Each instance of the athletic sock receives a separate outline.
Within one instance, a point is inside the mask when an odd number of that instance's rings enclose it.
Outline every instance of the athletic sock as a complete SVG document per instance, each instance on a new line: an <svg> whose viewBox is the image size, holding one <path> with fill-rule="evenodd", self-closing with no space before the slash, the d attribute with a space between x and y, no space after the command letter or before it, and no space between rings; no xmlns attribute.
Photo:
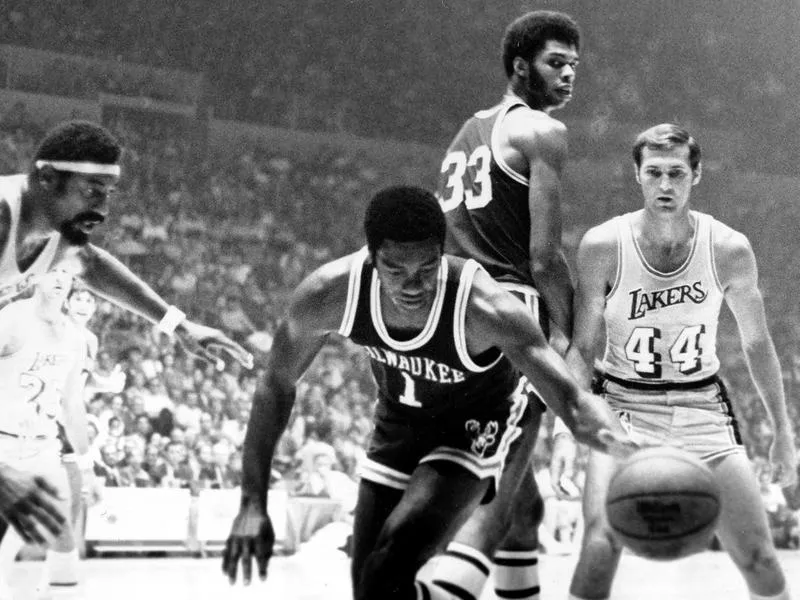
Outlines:
<svg viewBox="0 0 800 600"><path fill-rule="evenodd" d="M495 593L499 599L533 600L539 598L540 590L538 567L538 550L513 551L507 550L499 550L495 553L494 562L496 568L494 577L495 581Z"/></svg>
<svg viewBox="0 0 800 600"><path fill-rule="evenodd" d="M47 550L46 556L45 567L48 583L52 585L63 586L75 585L78 581L78 574L79 554L77 548L67 552L59 552L52 550Z"/></svg>
<svg viewBox="0 0 800 600"><path fill-rule="evenodd" d="M476 600L480 598L491 570L491 563L485 555L470 546L453 542L449 544L445 552L433 558L420 569L415 582L417 593L417 600Z"/></svg>

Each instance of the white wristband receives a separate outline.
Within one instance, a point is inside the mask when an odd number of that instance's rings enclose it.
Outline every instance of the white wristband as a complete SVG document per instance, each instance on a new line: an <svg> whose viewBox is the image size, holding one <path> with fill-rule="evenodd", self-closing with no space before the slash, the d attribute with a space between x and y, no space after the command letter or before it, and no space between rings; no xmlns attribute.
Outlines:
<svg viewBox="0 0 800 600"><path fill-rule="evenodd" d="M170 336L175 331L176 327L182 323L186 318L186 314L173 305L170 305L160 322L156 325L157 329Z"/></svg>

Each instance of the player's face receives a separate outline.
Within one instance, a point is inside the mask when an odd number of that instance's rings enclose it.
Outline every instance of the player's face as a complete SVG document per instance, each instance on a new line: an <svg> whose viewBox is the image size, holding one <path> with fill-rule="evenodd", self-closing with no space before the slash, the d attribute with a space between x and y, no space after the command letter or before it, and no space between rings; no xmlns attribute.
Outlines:
<svg viewBox="0 0 800 600"><path fill-rule="evenodd" d="M526 82L526 91L532 98L536 99L533 104L538 105L545 109L554 109L564 107L572 98L578 61L578 53L574 46L553 40L548 40L543 49L531 63L528 80Z"/></svg>
<svg viewBox="0 0 800 600"><path fill-rule="evenodd" d="M73 276L65 270L59 269L53 269L39 277L36 286L36 293L51 303L60 307L66 300L71 288Z"/></svg>
<svg viewBox="0 0 800 600"><path fill-rule="evenodd" d="M76 245L83 245L88 243L91 234L98 225L105 221L109 211L108 202L116 193L117 176L109 175L88 175L76 173L67 178L63 192L53 204L55 213L53 217L54 225L69 243Z"/></svg>
<svg viewBox="0 0 800 600"><path fill-rule="evenodd" d="M94 314L96 307L96 301L94 295L87 290L74 292L69 298L67 304L67 308L68 312L73 318L82 323L88 322Z"/></svg>
<svg viewBox="0 0 800 600"><path fill-rule="evenodd" d="M691 189L699 180L701 172L692 170L689 158L689 147L685 145L680 145L667 150L652 149L645 147L642 153L642 161L636 175L643 192L646 210L652 214L663 214L678 213L688 210L688 206Z"/></svg>
<svg viewBox="0 0 800 600"><path fill-rule="evenodd" d="M402 313L410 314L429 310L432 305L438 283L438 277L442 254L439 244L434 238L425 241L407 242L397 242L390 240L385 240L376 252L375 261L383 292L392 305Z"/></svg>

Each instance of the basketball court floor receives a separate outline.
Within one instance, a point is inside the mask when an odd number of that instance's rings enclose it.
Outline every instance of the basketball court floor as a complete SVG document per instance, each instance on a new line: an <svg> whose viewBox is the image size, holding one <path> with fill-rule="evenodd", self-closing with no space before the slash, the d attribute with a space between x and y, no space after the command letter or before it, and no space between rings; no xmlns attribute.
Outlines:
<svg viewBox="0 0 800 600"><path fill-rule="evenodd" d="M232 589L221 574L219 559L166 558L160 559L92 559L83 564L88 575L85 600L135 599L140 600L243 600L247 599L278 600L350 600L347 574L348 560L341 552L326 550L275 558L270 565L269 579L265 584L257 581L247 588L240 585ZM745 600L747 596L744 584L724 553L709 552L698 556L669 563L654 563L628 555L624 556L613 596L616 600ZM543 588L542 600L566 600L568 583L576 557L542 556L541 572ZM11 583L19 593L18 600L32 600L40 563L20 562ZM781 551L780 556L793 590L800 594L800 551ZM481 600L494 600L494 595L488 592Z"/></svg>

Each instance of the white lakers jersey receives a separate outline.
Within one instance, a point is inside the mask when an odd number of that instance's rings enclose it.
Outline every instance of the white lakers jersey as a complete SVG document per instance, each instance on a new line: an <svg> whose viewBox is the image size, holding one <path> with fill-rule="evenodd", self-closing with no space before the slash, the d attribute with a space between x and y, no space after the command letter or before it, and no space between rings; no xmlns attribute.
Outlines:
<svg viewBox="0 0 800 600"><path fill-rule="evenodd" d="M40 254L28 268L23 272L19 270L16 250L21 204L22 191L24 187L26 175L0 176L0 211L8 213L8 219L10 223L5 247L0 249L0 307L4 306L26 291L30 285L32 276L45 273L50 267L53 261L61 236L57 231L52 234Z"/></svg>
<svg viewBox="0 0 800 600"><path fill-rule="evenodd" d="M42 321L31 318L22 346L12 354L0 358L0 431L18 436L35 437L40 436L56 438L57 432L57 420L62 417L62 396L70 371L85 361L84 342L77 328L65 318L65 326L55 333ZM33 301L27 300L4 310L17 309Z"/></svg>
<svg viewBox="0 0 800 600"><path fill-rule="evenodd" d="M692 210L690 214L695 222L695 231L689 256L679 268L669 273L659 272L647 263L635 240L631 220L633 212L614 218L618 239L618 265L615 283L606 298L605 317L607 342L601 368L604 372L622 379L662 383L698 381L715 374L719 367L716 346L718 321L723 295L714 264L712 229L713 217Z"/></svg>

